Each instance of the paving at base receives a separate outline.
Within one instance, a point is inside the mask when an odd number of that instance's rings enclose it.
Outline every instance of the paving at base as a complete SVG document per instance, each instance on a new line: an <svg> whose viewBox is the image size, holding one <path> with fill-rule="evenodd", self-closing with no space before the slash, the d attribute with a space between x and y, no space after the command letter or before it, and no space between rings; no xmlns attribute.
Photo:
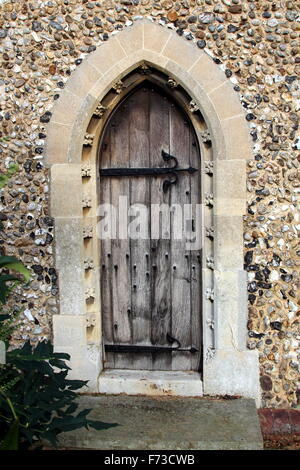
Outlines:
<svg viewBox="0 0 300 470"><path fill-rule="evenodd" d="M254 400L248 399L232 399L228 400L212 398L189 398L130 396L119 395L79 396L80 408L92 408L89 418L119 424L119 426L100 431L81 429L62 434L60 440L60 446L72 448L110 450L235 450L243 449L250 450L263 449L263 443L258 416Z"/></svg>

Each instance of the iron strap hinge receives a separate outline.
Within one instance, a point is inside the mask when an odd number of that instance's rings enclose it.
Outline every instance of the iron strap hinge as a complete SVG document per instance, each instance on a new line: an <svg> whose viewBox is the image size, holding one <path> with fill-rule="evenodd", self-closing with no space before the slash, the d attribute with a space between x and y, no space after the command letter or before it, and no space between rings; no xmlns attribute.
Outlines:
<svg viewBox="0 0 300 470"><path fill-rule="evenodd" d="M199 350L193 347L187 348L170 347L166 346L167 347L159 346L153 346L131 345L107 344L105 344L105 352L124 353L141 353L176 352L189 352L193 354L199 351Z"/></svg>
<svg viewBox="0 0 300 470"><path fill-rule="evenodd" d="M166 338L169 343L172 344L176 343L176 346L158 346L150 345L152 346L140 345L131 345L109 344L105 344L105 352L126 353L146 353L169 352L189 352L193 354L200 351L194 347L184 348L181 347L181 343L176 339L167 333Z"/></svg>
<svg viewBox="0 0 300 470"><path fill-rule="evenodd" d="M163 182L163 191L166 192L172 184L176 184L178 180L178 172L188 172L190 175L199 170L192 167L184 168L178 168L178 160L173 156L169 154L162 150L161 154L164 160L168 162L168 161L173 160L175 164L171 167L143 168L116 168L100 169L100 176L105 177L114 177L137 176L152 176L171 175L175 179L168 179Z"/></svg>

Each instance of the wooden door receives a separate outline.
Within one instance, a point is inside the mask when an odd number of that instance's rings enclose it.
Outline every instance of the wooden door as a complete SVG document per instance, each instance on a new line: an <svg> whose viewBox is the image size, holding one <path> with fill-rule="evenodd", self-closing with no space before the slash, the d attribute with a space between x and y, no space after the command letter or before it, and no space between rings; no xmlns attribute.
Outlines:
<svg viewBox="0 0 300 470"><path fill-rule="evenodd" d="M144 235L143 239L122 238L101 240L101 280L103 339L106 346L105 368L145 369L150 370L199 370L201 355L201 277L200 250L187 250L185 240L178 238L173 224L174 214L167 223L167 233L157 239L152 236L151 216L143 227ZM180 168L200 168L199 150L194 130L188 118L171 98L152 84L144 83L120 104L108 122L100 146L100 170L123 168L163 168L169 165L162 157L162 150L176 157ZM100 203L111 203L118 209L119 196L127 196L129 206L133 204L143 204L151 211L154 204L182 205L200 203L200 169L192 174L187 171L178 172L178 181L167 189L163 187L166 176L157 175L125 176L100 176ZM135 217L129 217L129 223Z"/></svg>

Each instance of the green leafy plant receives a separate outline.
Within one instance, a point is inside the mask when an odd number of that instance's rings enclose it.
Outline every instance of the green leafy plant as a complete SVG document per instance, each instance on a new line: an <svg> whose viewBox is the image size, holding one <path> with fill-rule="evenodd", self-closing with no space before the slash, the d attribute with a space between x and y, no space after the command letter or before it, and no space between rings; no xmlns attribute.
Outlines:
<svg viewBox="0 0 300 470"><path fill-rule="evenodd" d="M45 440L56 446L57 438L60 433L83 427L99 430L117 426L117 423L106 423L89 419L88 415L92 409L86 409L74 414L78 408L76 401L77 395L75 391L87 386L87 381L66 379L70 369L65 361L71 359L68 354L54 352L51 342L41 342L34 348L28 340L20 349L8 350L6 354L6 364L0 364L0 450L8 450L27 449L36 444L40 444ZM0 341L3 341L8 349L10 337L15 327L15 315L10 313L3 314L3 309L9 296L17 284L30 281L30 272L18 259L8 256L0 256ZM0 173L0 190L6 185L10 178L18 169L18 165L12 164L4 175ZM9 138L0 138L0 141L7 140ZM0 230L4 229L0 223Z"/></svg>
<svg viewBox="0 0 300 470"><path fill-rule="evenodd" d="M0 307L1 307L5 304L7 296L14 288L18 283L23 282L28 282L30 278L30 271L17 259L15 257L5 256L1 255L0 258ZM6 173L0 173L0 190L6 185L13 174L18 171L18 165L14 163L9 165L9 167ZM4 271L11 270L22 275L23 278L18 277L14 274ZM10 140L10 136L0 137L0 142ZM3 230L3 225L0 220L0 230ZM0 339L2 339L1 336L1 328L0 331ZM1 313L2 308L0 308L0 313ZM4 319L2 316L2 320Z"/></svg>
<svg viewBox="0 0 300 470"><path fill-rule="evenodd" d="M46 440L53 445L57 445L57 436L61 433L85 426L87 429L91 427L97 430L105 429L118 425L114 423L105 423L88 419L91 409L86 409L74 414L77 410L78 406L75 401L77 397L75 390L81 389L87 385L87 381L67 379L67 375L70 369L65 361L71 359L68 354L54 352L51 342L41 342L34 348L28 340L21 349L8 350L6 354L6 364L0 364L0 450L8 450L27 449ZM8 313L4 314L1 312L15 286L22 282L28 282L30 278L30 272L20 261L13 257L0 256L0 338L8 349L10 336L15 328L16 315Z"/></svg>
<svg viewBox="0 0 300 470"><path fill-rule="evenodd" d="M14 257L0 256L0 341L5 345L5 349L9 348L9 340L15 327L16 314L10 314L2 312L8 296L18 283L30 281L30 272L19 260ZM0 447L0 449L16 450L18 448L19 430L19 419L16 414L11 400L8 395L9 390L13 388L19 379L17 376L13 377L9 369L4 365L0 363L0 400L5 402L11 413L11 420L7 421L3 417L0 412L0 442L3 437ZM15 274L10 274L10 270L22 275L20 277ZM10 423L7 431L7 423ZM4 438L1 434L5 433Z"/></svg>
<svg viewBox="0 0 300 470"><path fill-rule="evenodd" d="M4 391L0 384L0 419L1 425L0 438L2 449L13 448L25 449L35 444L45 440L56 446L59 433L70 431L81 427L92 428L98 430L105 429L118 425L115 423L106 423L89 419L88 415L92 409L86 409L75 414L79 405L75 402L77 395L75 391L87 385L87 381L66 379L69 369L65 361L70 359L69 355L64 353L55 353L50 342L41 342L34 349L28 340L22 348L8 352L6 368L6 382L12 384Z"/></svg>
<svg viewBox="0 0 300 470"><path fill-rule="evenodd" d="M21 282L28 282L30 278L30 272L19 260L14 257L6 256L0 256L0 271L1 269L0 278L0 303L3 304L6 302L7 297L17 284ZM8 272L3 272L3 270L11 270L20 274L24 277L22 279L16 275Z"/></svg>
<svg viewBox="0 0 300 470"><path fill-rule="evenodd" d="M30 272L19 260L14 257L6 256L0 256L0 341L5 343L6 348L8 348L11 335L15 327L15 322L18 314L15 310L12 314L7 308L5 313L4 309L7 298L9 295L17 285L23 282L28 282L30 279ZM14 271L13 275L10 271Z"/></svg>
<svg viewBox="0 0 300 470"><path fill-rule="evenodd" d="M0 189L2 189L8 182L12 175L18 171L18 165L14 163L11 163L6 173L0 173Z"/></svg>
<svg viewBox="0 0 300 470"><path fill-rule="evenodd" d="M6 186L9 180L13 174L17 172L19 168L18 165L19 164L13 163L11 165L10 163L8 170L7 169L6 173L0 173L0 190L3 189L4 186ZM4 137L0 137L0 142L6 141L10 140L10 137L8 136ZM2 231L4 227L3 228L3 224L0 220L0 231Z"/></svg>

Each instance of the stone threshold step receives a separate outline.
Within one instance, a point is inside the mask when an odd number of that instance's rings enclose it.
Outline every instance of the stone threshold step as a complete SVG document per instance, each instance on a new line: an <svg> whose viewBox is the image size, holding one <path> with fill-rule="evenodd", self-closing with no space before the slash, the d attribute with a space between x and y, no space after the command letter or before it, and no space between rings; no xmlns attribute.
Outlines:
<svg viewBox="0 0 300 470"><path fill-rule="evenodd" d="M136 370L106 370L100 375L98 384L99 392L105 394L120 394L124 393L128 395L171 396L188 396L190 397L203 395L203 390L201 378L199 373L192 371L158 371Z"/></svg>
<svg viewBox="0 0 300 470"><path fill-rule="evenodd" d="M239 450L256 450L263 449L263 443L258 416L254 399L243 399L227 400L208 398L156 397L113 395L107 395L91 396L83 395L78 397L80 409L91 408L90 418L119 424L119 426L105 430L100 431L81 429L62 434L60 438L60 446L70 448L109 450Z"/></svg>

